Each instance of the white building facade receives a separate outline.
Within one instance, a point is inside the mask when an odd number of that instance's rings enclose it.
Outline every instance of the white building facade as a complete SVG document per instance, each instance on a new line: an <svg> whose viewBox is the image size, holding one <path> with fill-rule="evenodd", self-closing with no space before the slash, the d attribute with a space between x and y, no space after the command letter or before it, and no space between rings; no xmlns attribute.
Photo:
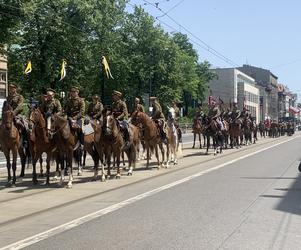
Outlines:
<svg viewBox="0 0 301 250"><path fill-rule="evenodd" d="M217 75L217 79L215 79L209 82L209 94L216 100L222 99L224 108L231 107L233 106L233 103L237 103L240 110L246 107L254 118L255 118L257 123L260 121L260 111L259 90L254 79L246 74L235 68L223 68L221 69L213 69L212 71Z"/></svg>

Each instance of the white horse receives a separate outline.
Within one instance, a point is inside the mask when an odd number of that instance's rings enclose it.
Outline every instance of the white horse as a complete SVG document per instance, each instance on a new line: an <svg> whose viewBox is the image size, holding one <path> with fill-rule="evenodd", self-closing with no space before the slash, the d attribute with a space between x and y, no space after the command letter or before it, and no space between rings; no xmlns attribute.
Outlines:
<svg viewBox="0 0 301 250"><path fill-rule="evenodd" d="M168 142L170 146L170 159L167 160L167 167L171 161L172 162L173 162L175 166L178 162L178 157L177 153L178 149L178 143L179 145L177 130L174 123L175 121L175 109L172 107L168 107L168 115L167 124L169 128L168 131L169 134L168 135L169 142Z"/></svg>

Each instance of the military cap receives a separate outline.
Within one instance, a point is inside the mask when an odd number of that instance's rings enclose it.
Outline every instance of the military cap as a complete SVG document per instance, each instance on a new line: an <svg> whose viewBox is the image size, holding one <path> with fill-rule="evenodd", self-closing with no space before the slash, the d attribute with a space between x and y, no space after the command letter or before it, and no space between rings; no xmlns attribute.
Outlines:
<svg viewBox="0 0 301 250"><path fill-rule="evenodd" d="M8 87L13 88L17 88L17 85L12 83L8 85L10 86Z"/></svg>
<svg viewBox="0 0 301 250"><path fill-rule="evenodd" d="M156 100L158 98L156 97L150 97L150 100Z"/></svg>
<svg viewBox="0 0 301 250"><path fill-rule="evenodd" d="M92 97L92 99L99 99L99 96L96 94L95 93Z"/></svg>
<svg viewBox="0 0 301 250"><path fill-rule="evenodd" d="M51 88L48 88L47 90L47 94L49 92L53 92L51 93L55 94L55 90Z"/></svg>
<svg viewBox="0 0 301 250"><path fill-rule="evenodd" d="M136 97L135 100L135 102L140 102L140 99Z"/></svg>
<svg viewBox="0 0 301 250"><path fill-rule="evenodd" d="M79 92L79 88L76 86L72 86L70 89L70 91L72 91Z"/></svg>
<svg viewBox="0 0 301 250"><path fill-rule="evenodd" d="M123 94L119 91L114 90L112 94L113 95L115 95L121 97L122 95Z"/></svg>

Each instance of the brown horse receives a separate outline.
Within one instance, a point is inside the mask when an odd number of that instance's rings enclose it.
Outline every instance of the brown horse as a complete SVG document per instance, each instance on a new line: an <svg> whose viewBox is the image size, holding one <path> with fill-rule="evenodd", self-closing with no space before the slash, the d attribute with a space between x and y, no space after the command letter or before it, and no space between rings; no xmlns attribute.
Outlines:
<svg viewBox="0 0 301 250"><path fill-rule="evenodd" d="M155 155L157 160L157 164L158 170L162 164L163 166L163 164L165 160L165 151L163 147L163 143L161 138L160 133L156 124L148 115L144 113L139 111L136 111L132 113L131 121L133 125L137 126L141 124L144 131L145 146L147 151L147 163L146 167L148 170L149 166L150 152L151 151L155 150ZM158 147L159 145L162 155L162 161L160 164L158 151ZM167 151L169 154L169 146L167 143Z"/></svg>
<svg viewBox="0 0 301 250"><path fill-rule="evenodd" d="M13 119L14 121L14 116L12 108L6 102L3 109L1 128L0 129L0 143L3 151L6 158L7 164L8 177L8 181L6 186L10 187L14 187L16 183L16 177L17 157L18 151L20 147L20 135L18 130L14 124ZM13 160L12 158L12 163L11 165L10 156L10 152L12 152ZM11 169L12 167L13 175L13 179L11 176Z"/></svg>
<svg viewBox="0 0 301 250"><path fill-rule="evenodd" d="M95 145L95 133L97 122L96 120L89 120L89 123L85 124L84 129L83 127L84 141L84 150L90 154L94 163L94 175L92 180L95 181L96 181L98 176L98 172L100 157L102 157L102 155L99 155Z"/></svg>
<svg viewBox="0 0 301 250"><path fill-rule="evenodd" d="M120 179L121 175L120 170L120 160L122 151L122 147L124 143L124 140L120 128L117 124L117 122L113 116L114 115L108 114L108 116L106 111L103 112L104 116L102 130L103 138L104 152L106 160L107 166L107 178L109 179L111 176L111 160L112 156L117 158L116 159L117 169L116 179Z"/></svg>
<svg viewBox="0 0 301 250"><path fill-rule="evenodd" d="M36 170L36 164L37 162L41 157L44 152L47 154L46 163L46 185L50 184L49 180L50 174L50 162L54 151L55 151L56 147L54 141L55 140L51 140L45 141L45 136L47 131L46 122L42 113L39 108L34 108L36 109L32 109L30 116L30 120L33 124L33 130L29 137L29 142L30 150L32 158L33 174L33 184L37 184L38 183Z"/></svg>
<svg viewBox="0 0 301 250"><path fill-rule="evenodd" d="M204 127L200 119L196 118L194 118L192 127L192 131L194 136L194 139L192 148L195 148L196 135L198 135L199 140L199 144L200 144L199 148L202 148L201 138L201 134L202 135L204 131ZM204 145L205 143L205 137L203 138L204 140Z"/></svg>
<svg viewBox="0 0 301 250"><path fill-rule="evenodd" d="M240 119L236 119L232 121L230 121L229 126L230 144L231 148L233 148L235 146L237 149L240 145L239 141L242 133L242 121Z"/></svg>
<svg viewBox="0 0 301 250"><path fill-rule="evenodd" d="M79 145L78 134L73 128L72 130L68 120L54 113L51 118L52 122L51 127L51 131L55 144L59 148L58 152L58 156L60 160L66 159L66 166L68 169L69 180L68 181L67 188L72 188L73 174L72 161L73 163L73 152ZM63 164L61 164L61 172L60 185L64 184L63 183L64 177Z"/></svg>
<svg viewBox="0 0 301 250"><path fill-rule="evenodd" d="M205 122L206 126L205 135L206 133L207 142L207 146L206 153L207 155L209 150L210 144L210 138L211 136L212 140L214 151L214 155L216 155L218 153L222 153L223 146L224 142L224 137L220 126L217 120L206 117Z"/></svg>

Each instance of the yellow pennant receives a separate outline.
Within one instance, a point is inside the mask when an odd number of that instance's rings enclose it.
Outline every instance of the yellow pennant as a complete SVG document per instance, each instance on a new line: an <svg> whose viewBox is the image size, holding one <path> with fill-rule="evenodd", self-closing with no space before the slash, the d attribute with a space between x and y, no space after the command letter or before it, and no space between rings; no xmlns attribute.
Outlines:
<svg viewBox="0 0 301 250"><path fill-rule="evenodd" d="M111 73L109 65L105 57L106 56L102 56L102 64L104 68L105 73L108 79L114 79Z"/></svg>
<svg viewBox="0 0 301 250"><path fill-rule="evenodd" d="M66 67L67 63L65 59L64 58L62 63L61 70L61 76L60 81L64 79L66 75Z"/></svg>
<svg viewBox="0 0 301 250"><path fill-rule="evenodd" d="M32 72L32 66L31 61L28 61L26 68L24 72L26 75Z"/></svg>

